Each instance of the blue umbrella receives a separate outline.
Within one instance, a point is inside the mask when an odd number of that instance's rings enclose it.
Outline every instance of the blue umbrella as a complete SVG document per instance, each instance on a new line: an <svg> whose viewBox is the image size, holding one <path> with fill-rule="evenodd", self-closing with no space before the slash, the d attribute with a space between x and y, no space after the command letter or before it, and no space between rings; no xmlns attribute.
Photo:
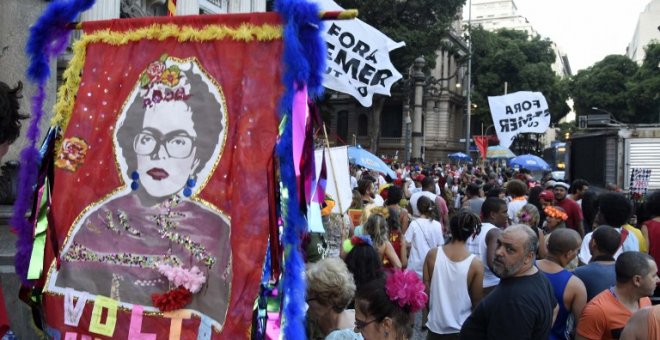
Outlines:
<svg viewBox="0 0 660 340"><path fill-rule="evenodd" d="M522 168L527 169L531 171L546 170L550 170L550 167L544 160L537 156L529 154L524 154L526 155L521 155L513 158L509 161L509 165L512 166L516 165Z"/></svg>
<svg viewBox="0 0 660 340"><path fill-rule="evenodd" d="M471 157L470 156L465 154L465 153L460 152L456 152L448 155L448 158L455 160L471 161Z"/></svg>
<svg viewBox="0 0 660 340"><path fill-rule="evenodd" d="M361 148L357 147L349 146L348 149L348 154L349 162L362 166L368 169L375 170L379 172L384 173L394 179L398 178L396 174L385 162L383 162L380 158L373 154Z"/></svg>

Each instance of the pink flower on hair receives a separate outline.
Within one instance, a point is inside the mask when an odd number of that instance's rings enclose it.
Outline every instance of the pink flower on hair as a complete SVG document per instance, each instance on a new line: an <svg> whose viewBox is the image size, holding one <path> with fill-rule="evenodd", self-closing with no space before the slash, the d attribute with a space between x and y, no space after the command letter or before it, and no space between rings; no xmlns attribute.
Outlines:
<svg viewBox="0 0 660 340"><path fill-rule="evenodd" d="M411 271L395 270L387 277L385 289L390 300L396 303L403 308L408 308L410 312L414 313L422 309L426 304L428 300L428 296L425 292L425 287L422 281L415 272Z"/></svg>
<svg viewBox="0 0 660 340"><path fill-rule="evenodd" d="M198 292L206 281L206 277L196 265L189 269L181 267L175 267L165 264L160 264L158 267L159 272L168 278L169 281L175 286L182 286L184 287L194 294Z"/></svg>

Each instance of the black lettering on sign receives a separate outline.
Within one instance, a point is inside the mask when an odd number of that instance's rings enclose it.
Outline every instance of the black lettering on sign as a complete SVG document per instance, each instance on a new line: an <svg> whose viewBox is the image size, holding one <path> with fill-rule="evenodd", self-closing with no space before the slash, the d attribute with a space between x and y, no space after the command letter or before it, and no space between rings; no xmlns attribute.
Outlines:
<svg viewBox="0 0 660 340"><path fill-rule="evenodd" d="M332 54L335 48L335 46L333 44L326 42L327 50L327 58L328 60L332 60Z"/></svg>
<svg viewBox="0 0 660 340"><path fill-rule="evenodd" d="M366 97L368 93L367 88L368 87L362 86L361 87L357 87L357 90L359 94L363 97Z"/></svg>
<svg viewBox="0 0 660 340"><path fill-rule="evenodd" d="M330 35L338 36L341 31L341 28L337 25L334 23L333 23L328 30L327 33Z"/></svg>
<svg viewBox="0 0 660 340"><path fill-rule="evenodd" d="M503 119L499 121L500 128L500 132L509 132L509 130L508 119Z"/></svg>
<svg viewBox="0 0 660 340"><path fill-rule="evenodd" d="M378 70L374 76L370 84L371 86L378 84L384 87L385 87L385 83L384 85L385 80L393 76L393 73L388 69L384 69L382 70Z"/></svg>
<svg viewBox="0 0 660 340"><path fill-rule="evenodd" d="M334 61L337 65L341 66L344 72L348 74L350 70L352 78L357 80L357 73L360 66L360 61L354 58L347 61L348 56L346 50L339 50L336 57Z"/></svg>
<svg viewBox="0 0 660 340"><path fill-rule="evenodd" d="M369 52L370 48L370 46L362 41L360 40L359 39L357 43L355 46L352 51L355 53L359 54L363 58L365 54Z"/></svg>
<svg viewBox="0 0 660 340"><path fill-rule="evenodd" d="M342 46L349 49L355 44L355 39L353 35L352 34L348 32L343 32L339 37L339 41Z"/></svg>
<svg viewBox="0 0 660 340"><path fill-rule="evenodd" d="M371 77L375 70L375 68L370 65L365 63L365 64L361 71L360 70L359 78L358 80L366 84L370 84L370 79L367 77Z"/></svg>

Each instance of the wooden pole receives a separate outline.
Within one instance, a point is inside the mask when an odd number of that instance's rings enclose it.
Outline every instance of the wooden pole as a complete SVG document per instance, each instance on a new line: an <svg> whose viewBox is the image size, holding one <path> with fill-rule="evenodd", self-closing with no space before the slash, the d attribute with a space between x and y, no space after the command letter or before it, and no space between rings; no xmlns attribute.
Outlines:
<svg viewBox="0 0 660 340"><path fill-rule="evenodd" d="M330 161L331 169L332 176L335 188L336 198L339 208L342 221L342 242L345 234L344 213L343 208L341 200L341 197L339 193L338 186L334 169L334 165L330 148L329 143L326 127L325 123L323 123L323 129L325 140L325 146L328 152L328 156Z"/></svg>
<svg viewBox="0 0 660 340"><path fill-rule="evenodd" d="M319 12L319 18L322 20L349 20L357 18L358 14L358 9L347 9L349 10L335 11L323 11ZM70 22L65 25L66 28L74 30L78 30L82 29L82 24L85 22ZM168 9L169 7L169 0L168 2Z"/></svg>

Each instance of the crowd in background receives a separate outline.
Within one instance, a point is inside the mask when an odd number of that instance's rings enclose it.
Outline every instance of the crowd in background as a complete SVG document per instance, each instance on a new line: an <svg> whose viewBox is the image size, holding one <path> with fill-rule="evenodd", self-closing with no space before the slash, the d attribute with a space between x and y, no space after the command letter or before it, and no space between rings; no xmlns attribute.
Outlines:
<svg viewBox="0 0 660 340"><path fill-rule="evenodd" d="M576 179L569 183L548 173L539 174L490 163L478 167L467 164L391 165L398 178L393 178L359 167L351 167L352 202L347 214L333 214L334 199L328 195L323 212L325 233L308 236L305 249L308 266L308 295L314 297L307 316L310 338L343 339L408 339L426 332L427 339L613 339L660 338L660 307L648 309L658 283L656 256L660 256L660 192L650 193L643 204L631 201L614 186L598 191L585 180ZM417 276L428 299L422 306L409 291L407 299L397 300L397 293L389 294L387 283L393 274ZM310 275L322 269L340 273L344 281L335 281L336 285L312 279ZM359 298L367 293L376 294L375 289L383 293L377 307ZM334 317L327 317L322 308L334 309ZM395 309L385 308L386 302L407 301L394 303ZM625 327L629 320L635 327ZM333 298L319 299L324 294Z"/></svg>

